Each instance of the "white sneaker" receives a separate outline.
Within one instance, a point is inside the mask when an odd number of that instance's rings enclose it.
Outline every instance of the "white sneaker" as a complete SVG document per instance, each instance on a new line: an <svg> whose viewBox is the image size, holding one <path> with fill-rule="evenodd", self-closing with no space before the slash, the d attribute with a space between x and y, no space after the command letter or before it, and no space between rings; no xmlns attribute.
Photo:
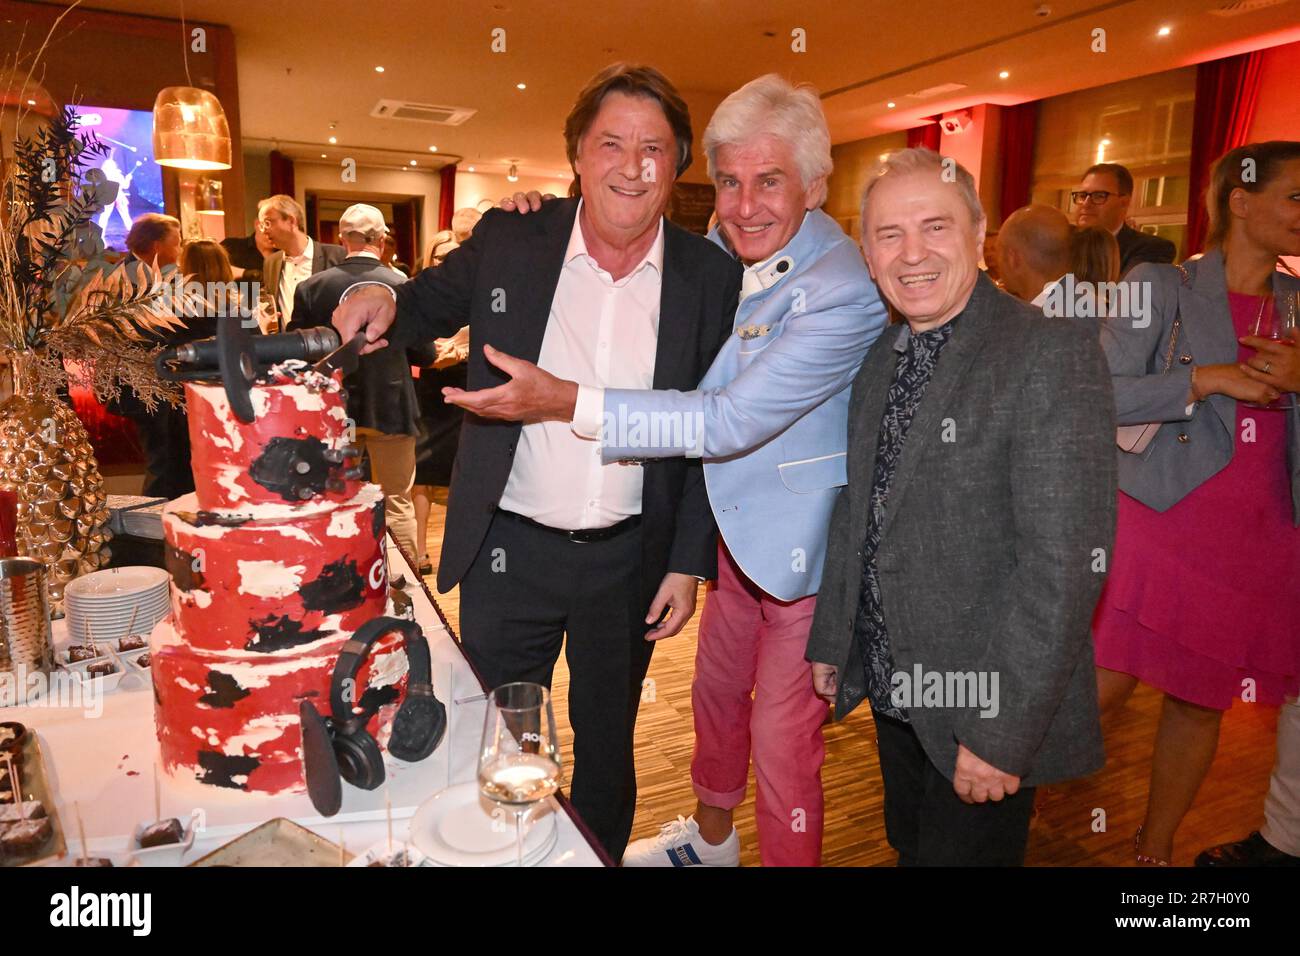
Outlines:
<svg viewBox="0 0 1300 956"><path fill-rule="evenodd" d="M738 834L734 827L723 844L713 845L703 840L693 816L686 818L679 815L676 820L663 825L658 836L632 842L625 852L622 863L623 867L677 867L700 866L739 867L740 844Z"/></svg>

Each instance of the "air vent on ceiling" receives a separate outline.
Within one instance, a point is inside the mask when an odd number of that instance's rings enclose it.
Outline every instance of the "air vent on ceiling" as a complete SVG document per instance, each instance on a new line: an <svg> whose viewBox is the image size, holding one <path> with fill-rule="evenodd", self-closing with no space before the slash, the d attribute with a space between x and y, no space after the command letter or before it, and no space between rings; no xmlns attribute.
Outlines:
<svg viewBox="0 0 1300 956"><path fill-rule="evenodd" d="M948 83L935 86L925 89L907 94L908 98L917 99L931 98L937 96L953 93L966 88L966 84L956 83Z"/></svg>
<svg viewBox="0 0 1300 956"><path fill-rule="evenodd" d="M408 120L448 126L457 126L462 124L476 113L475 109L433 105L388 99L380 99L371 111L370 115L379 118Z"/></svg>
<svg viewBox="0 0 1300 956"><path fill-rule="evenodd" d="M1282 4L1289 0L1228 0L1209 10L1210 14L1221 17L1230 17Z"/></svg>

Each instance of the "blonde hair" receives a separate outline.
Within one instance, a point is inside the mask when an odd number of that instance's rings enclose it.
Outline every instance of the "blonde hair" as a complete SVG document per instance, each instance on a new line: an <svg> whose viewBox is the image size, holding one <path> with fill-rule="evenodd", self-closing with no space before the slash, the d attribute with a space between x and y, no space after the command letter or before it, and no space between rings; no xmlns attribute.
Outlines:
<svg viewBox="0 0 1300 956"><path fill-rule="evenodd" d="M1120 278L1121 256L1117 240L1109 230L1099 225L1073 229L1070 247L1070 270L1077 281L1093 283L1116 282Z"/></svg>
<svg viewBox="0 0 1300 956"><path fill-rule="evenodd" d="M299 230L306 231L306 215L302 206L292 197L282 194L276 194L259 201L257 208L259 220L265 209L269 208L287 218L293 218Z"/></svg>
<svg viewBox="0 0 1300 956"><path fill-rule="evenodd" d="M1277 175L1282 164L1300 158L1300 141L1286 141L1282 140L1247 144L1225 153L1212 167L1206 198L1208 228L1203 247L1208 251L1222 246L1227 237L1232 221L1229 205L1232 192L1239 188L1251 193L1260 192Z"/></svg>

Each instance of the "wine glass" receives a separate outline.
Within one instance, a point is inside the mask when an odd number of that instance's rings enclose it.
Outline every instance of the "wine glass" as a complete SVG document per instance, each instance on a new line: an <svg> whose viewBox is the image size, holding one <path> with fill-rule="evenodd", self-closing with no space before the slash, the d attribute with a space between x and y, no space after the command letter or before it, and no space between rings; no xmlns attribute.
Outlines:
<svg viewBox="0 0 1300 956"><path fill-rule="evenodd" d="M1251 335L1272 340L1282 345L1295 346L1290 332L1297 326L1297 295L1293 293L1287 297L1289 305L1284 307L1285 300L1266 300L1251 326ZM1259 409L1276 410L1290 409L1296 397L1289 393L1284 393L1271 403L1246 402L1248 406Z"/></svg>
<svg viewBox="0 0 1300 956"><path fill-rule="evenodd" d="M479 791L503 809L513 811L515 822L517 865L523 866L523 818L531 808L553 794L560 784L561 768L555 722L549 691L539 683L515 682L496 688L489 695L478 765Z"/></svg>

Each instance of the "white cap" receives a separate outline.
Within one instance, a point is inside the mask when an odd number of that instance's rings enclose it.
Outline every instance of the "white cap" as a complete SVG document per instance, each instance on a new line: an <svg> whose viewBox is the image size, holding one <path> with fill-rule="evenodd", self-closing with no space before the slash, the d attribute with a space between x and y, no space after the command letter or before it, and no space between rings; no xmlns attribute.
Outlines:
<svg viewBox="0 0 1300 956"><path fill-rule="evenodd" d="M346 209L340 218L338 226L339 234L358 233L365 235L386 234L387 230L382 213L376 208L367 204L354 204Z"/></svg>

